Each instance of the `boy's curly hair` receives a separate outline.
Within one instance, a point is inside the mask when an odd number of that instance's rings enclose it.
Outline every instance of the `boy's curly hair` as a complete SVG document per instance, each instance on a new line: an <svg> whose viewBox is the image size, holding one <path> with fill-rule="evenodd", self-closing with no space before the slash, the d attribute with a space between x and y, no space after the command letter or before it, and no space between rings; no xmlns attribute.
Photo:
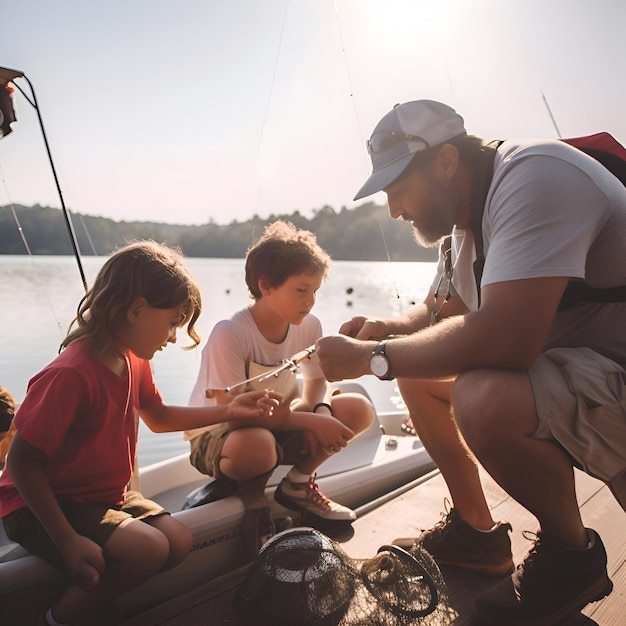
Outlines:
<svg viewBox="0 0 626 626"><path fill-rule="evenodd" d="M262 276L267 281L271 287L279 287L290 277L304 272L319 273L323 279L327 278L330 268L331 257L319 245L314 234L309 231L296 228L292 223L278 220L266 227L264 233L259 240L248 249L246 257L245 270L245 279L252 298L256 300L262 297L258 282Z"/></svg>

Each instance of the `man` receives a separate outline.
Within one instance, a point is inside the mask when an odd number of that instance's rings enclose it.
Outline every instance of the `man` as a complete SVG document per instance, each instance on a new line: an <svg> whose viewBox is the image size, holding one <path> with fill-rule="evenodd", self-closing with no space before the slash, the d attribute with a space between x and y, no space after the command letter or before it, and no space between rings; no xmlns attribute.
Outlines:
<svg viewBox="0 0 626 626"><path fill-rule="evenodd" d="M626 302L580 302L556 312L570 279L582 279L593 287L612 287L626 284L626 190L620 181L594 159L560 141L505 141L495 147L466 134L463 120L452 108L437 102L422 100L396 105L377 125L367 143L374 171L354 199L383 190L387 194L390 216L411 221L417 242L432 247L451 234L451 242L441 246L437 275L425 300L399 319L354 318L340 328L342 335L323 338L317 343L321 366L330 381L372 373L383 379L395 377L419 436L446 480L454 506L442 522L416 539L439 561L500 576L513 569L507 523L493 521L483 493L473 455L507 492L536 516L540 524L535 543L521 567L474 602L474 611L481 624L552 624L611 592L612 584L607 574L605 550L596 532L583 526L575 494L573 464L607 481L624 509L626 505L626 370ZM484 268L478 293L473 268L477 238L484 239Z"/></svg>

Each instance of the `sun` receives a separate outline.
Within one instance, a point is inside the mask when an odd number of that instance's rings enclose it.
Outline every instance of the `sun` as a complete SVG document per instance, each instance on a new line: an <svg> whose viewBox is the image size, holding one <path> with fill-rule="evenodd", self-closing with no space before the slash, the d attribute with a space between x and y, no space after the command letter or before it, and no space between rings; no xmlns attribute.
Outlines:
<svg viewBox="0 0 626 626"><path fill-rule="evenodd" d="M415 42L440 38L441 34L449 30L451 19L460 0L368 0L361 5L368 13L368 21L373 37L388 41L410 38Z"/></svg>

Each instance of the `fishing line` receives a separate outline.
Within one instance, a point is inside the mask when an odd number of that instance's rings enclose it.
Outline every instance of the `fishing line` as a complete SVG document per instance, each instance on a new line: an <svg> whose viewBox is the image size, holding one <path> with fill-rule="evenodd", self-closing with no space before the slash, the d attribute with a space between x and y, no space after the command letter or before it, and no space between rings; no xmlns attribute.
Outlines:
<svg viewBox="0 0 626 626"><path fill-rule="evenodd" d="M279 39L274 65L271 82L265 109L263 120L256 151L256 162L258 168L260 150L264 135L275 83L277 72L278 64L283 43L283 39L286 21L289 5L289 0L285 4L285 9ZM259 180L259 188L257 194L257 198L255 206L257 214L259 208L261 192L261 185Z"/></svg>
<svg viewBox="0 0 626 626"><path fill-rule="evenodd" d="M365 141L360 122L359 117L356 99L354 93L349 63L343 36L338 0L335 0L334 4L336 21L338 34L349 90L349 94L352 102L358 134L361 141L361 145L365 145ZM379 220L379 227L383 242L387 260L389 264L393 286L395 291L397 300L401 302L401 298L396 279L394 269L386 239L382 222ZM363 151L366 176L369 172L369 165L367 151ZM404 308L401 306L402 313Z"/></svg>
<svg viewBox="0 0 626 626"><path fill-rule="evenodd" d="M49 162L53 176L72 246L85 292L89 290L81 259L80 251L74 230L70 214L66 207L53 159L45 128L33 85L26 75L19 71L14 77L19 78L23 78L29 86L32 100L16 81L11 82L33 108L36 113Z"/></svg>
<svg viewBox="0 0 626 626"><path fill-rule="evenodd" d="M548 102L542 90L541 89L541 94L548 113L555 129L559 139L562 139L562 135L556 121Z"/></svg>
<svg viewBox="0 0 626 626"><path fill-rule="evenodd" d="M62 332L62 327L46 288L45 283L42 279L38 268L34 261L34 256L27 240L26 235L20 221L10 195L1 163L0 164L0 177L12 214L23 244L28 254L37 284L43 293L47 302L58 329Z"/></svg>
<svg viewBox="0 0 626 626"><path fill-rule="evenodd" d="M386 256L391 269L391 273L393 285L396 293L396 297L399 301L401 299L397 283L395 277L394 269L393 268L393 264L391 260L389 251L382 223L379 223L380 230L384 245Z"/></svg>
<svg viewBox="0 0 626 626"><path fill-rule="evenodd" d="M348 62L347 54L344 42L341 24L338 4L338 0L335 0L334 5L338 35L344 63L349 90L349 94L352 102L358 134L361 141L361 145L365 145L365 142L361 126L359 122L359 118L356 101L352 84L351 74ZM365 166L365 170L368 171L369 167L368 161L366 153L363 153Z"/></svg>

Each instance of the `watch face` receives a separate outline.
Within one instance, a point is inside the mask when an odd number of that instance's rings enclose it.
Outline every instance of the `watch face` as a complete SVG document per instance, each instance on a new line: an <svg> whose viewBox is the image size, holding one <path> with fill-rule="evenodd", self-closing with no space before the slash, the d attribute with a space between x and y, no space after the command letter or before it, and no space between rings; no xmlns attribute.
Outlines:
<svg viewBox="0 0 626 626"><path fill-rule="evenodd" d="M370 369L374 375L379 377L386 376L389 370L389 364L387 359L384 355L380 354L376 354L371 356L370 361Z"/></svg>

